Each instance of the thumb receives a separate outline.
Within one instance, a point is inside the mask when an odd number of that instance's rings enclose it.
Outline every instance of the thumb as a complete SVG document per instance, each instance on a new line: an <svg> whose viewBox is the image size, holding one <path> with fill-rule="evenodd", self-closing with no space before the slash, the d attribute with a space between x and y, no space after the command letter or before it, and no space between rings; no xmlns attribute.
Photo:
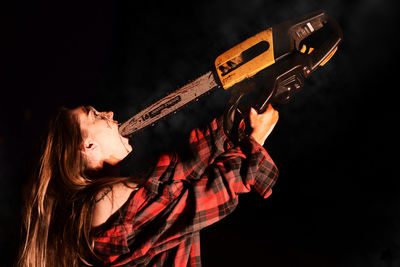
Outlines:
<svg viewBox="0 0 400 267"><path fill-rule="evenodd" d="M252 107L251 106L250 113L254 115L258 114L258 112Z"/></svg>

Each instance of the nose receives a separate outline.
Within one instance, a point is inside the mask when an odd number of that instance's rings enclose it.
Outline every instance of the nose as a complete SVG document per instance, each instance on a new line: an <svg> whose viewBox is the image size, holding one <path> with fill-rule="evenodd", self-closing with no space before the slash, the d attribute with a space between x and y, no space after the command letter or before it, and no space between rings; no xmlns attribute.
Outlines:
<svg viewBox="0 0 400 267"><path fill-rule="evenodd" d="M115 112L109 111L103 111L105 112L101 112L101 117L102 117L107 120L109 121L113 121L114 113Z"/></svg>
<svg viewBox="0 0 400 267"><path fill-rule="evenodd" d="M105 112L105 116L108 120L112 121L113 119L113 115L115 114L111 111L107 111L109 112Z"/></svg>

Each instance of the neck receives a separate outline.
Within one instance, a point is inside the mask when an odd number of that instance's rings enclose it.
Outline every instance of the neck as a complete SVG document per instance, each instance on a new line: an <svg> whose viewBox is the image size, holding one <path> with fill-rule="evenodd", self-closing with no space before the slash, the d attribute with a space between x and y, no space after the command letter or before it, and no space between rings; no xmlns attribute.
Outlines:
<svg viewBox="0 0 400 267"><path fill-rule="evenodd" d="M88 170L87 175L93 178L113 177L120 177L120 168L119 164L113 165L104 162L103 167L100 169L89 171Z"/></svg>

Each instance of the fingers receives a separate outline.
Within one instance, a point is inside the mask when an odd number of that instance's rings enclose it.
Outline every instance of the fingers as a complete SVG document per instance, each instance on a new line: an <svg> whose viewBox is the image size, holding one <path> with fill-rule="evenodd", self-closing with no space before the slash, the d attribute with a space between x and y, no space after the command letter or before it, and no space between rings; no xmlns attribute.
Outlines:
<svg viewBox="0 0 400 267"><path fill-rule="evenodd" d="M273 108L271 104L269 104L265 112L260 114L253 108L250 109L250 120L252 128L254 128L255 124L263 124L267 123L272 122L276 123L277 122L279 118L279 114L278 111Z"/></svg>
<svg viewBox="0 0 400 267"><path fill-rule="evenodd" d="M252 108L251 107L250 114L250 122L251 126L253 129L253 131L251 135L256 141L262 145L263 145L266 139L270 134L275 126L279 118L279 113L270 105L269 105L264 113L258 114L256 110Z"/></svg>

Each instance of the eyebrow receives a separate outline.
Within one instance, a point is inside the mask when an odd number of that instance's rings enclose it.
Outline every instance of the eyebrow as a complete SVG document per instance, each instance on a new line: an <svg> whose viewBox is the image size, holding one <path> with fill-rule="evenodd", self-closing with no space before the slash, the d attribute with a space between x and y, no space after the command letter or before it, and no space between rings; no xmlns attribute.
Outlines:
<svg viewBox="0 0 400 267"><path fill-rule="evenodd" d="M90 111L90 106L83 106L83 109L86 113L88 115Z"/></svg>
<svg viewBox="0 0 400 267"><path fill-rule="evenodd" d="M92 120L93 116L90 116L90 112L91 110L93 115L94 110L93 112L94 108L91 106L83 106L83 107L86 112L86 114L90 120L91 118Z"/></svg>

